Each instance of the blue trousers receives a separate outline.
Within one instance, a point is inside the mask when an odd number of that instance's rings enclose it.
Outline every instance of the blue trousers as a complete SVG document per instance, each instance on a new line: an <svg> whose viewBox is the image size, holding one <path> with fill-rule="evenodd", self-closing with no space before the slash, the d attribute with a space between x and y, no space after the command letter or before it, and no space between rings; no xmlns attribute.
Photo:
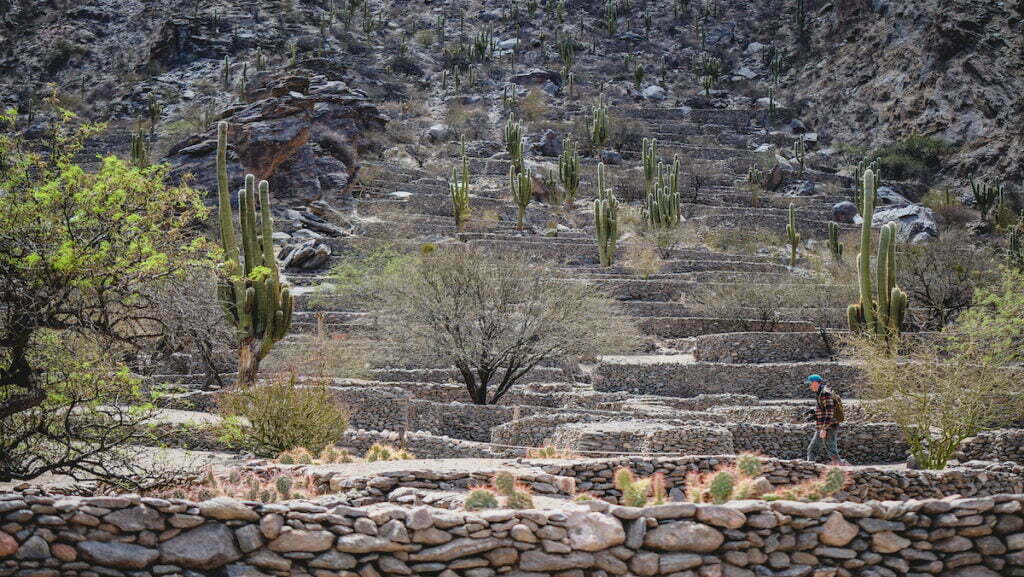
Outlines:
<svg viewBox="0 0 1024 577"><path fill-rule="evenodd" d="M837 436L839 425L832 425L827 429L826 438L822 439L819 434L819 431L815 428L813 436L807 449L807 461L817 461L816 456L821 449L823 444L828 458L840 458L837 443Z"/></svg>

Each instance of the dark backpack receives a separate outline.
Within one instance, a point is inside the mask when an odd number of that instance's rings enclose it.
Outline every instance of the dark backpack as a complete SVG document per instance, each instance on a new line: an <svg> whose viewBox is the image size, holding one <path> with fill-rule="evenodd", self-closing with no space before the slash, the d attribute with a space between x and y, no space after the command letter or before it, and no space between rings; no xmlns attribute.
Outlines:
<svg viewBox="0 0 1024 577"><path fill-rule="evenodd" d="M837 424L844 422L845 416L841 396L829 387L828 392L831 396L834 404L833 417ZM818 401L820 405L820 394Z"/></svg>

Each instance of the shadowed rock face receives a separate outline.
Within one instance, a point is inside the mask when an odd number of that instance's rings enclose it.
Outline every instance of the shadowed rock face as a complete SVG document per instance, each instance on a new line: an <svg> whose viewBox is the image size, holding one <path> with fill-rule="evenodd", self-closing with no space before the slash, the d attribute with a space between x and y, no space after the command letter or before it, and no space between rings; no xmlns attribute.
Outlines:
<svg viewBox="0 0 1024 577"><path fill-rule="evenodd" d="M366 99L364 94L338 81L327 81L320 77L289 76L281 79L264 78L262 84L247 93L248 103L241 103L228 108L219 117L229 124L228 172L231 188L236 189L242 187L245 174L252 173L259 179L270 180L272 193L277 200L307 202L317 200L333 200L348 193L349 185L358 168L359 151L364 131L382 128L387 120ZM213 127L205 133L192 136L171 148L165 160L172 165L172 178L178 179L191 173L193 186L210 193L211 201L216 190L216 133Z"/></svg>

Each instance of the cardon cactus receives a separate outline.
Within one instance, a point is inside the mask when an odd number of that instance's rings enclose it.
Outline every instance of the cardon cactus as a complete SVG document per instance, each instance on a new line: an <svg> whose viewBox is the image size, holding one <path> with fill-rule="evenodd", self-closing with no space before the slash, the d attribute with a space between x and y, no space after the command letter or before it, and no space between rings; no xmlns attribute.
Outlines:
<svg viewBox="0 0 1024 577"><path fill-rule="evenodd" d="M577 151L577 143L571 139L567 139L564 144L562 153L559 158L559 180L565 192L565 202L571 206L575 200L579 186L580 178L580 158Z"/></svg>
<svg viewBox="0 0 1024 577"><path fill-rule="evenodd" d="M239 219L241 226L240 244L236 239L231 207L226 160L228 124L222 121L218 125L217 158L219 217L221 241L224 253L223 279L218 288L218 298L229 321L235 328L238 341L238 385L249 386L255 382L260 363L270 351L273 345L287 334L290 326L293 304L289 289L281 280L273 246L273 224L271 215L269 185L267 181L260 181L258 187L259 206L257 219L257 186L253 174L246 175L244 188L238 192Z"/></svg>
<svg viewBox="0 0 1024 577"><path fill-rule="evenodd" d="M712 478L709 484L708 489L712 502L716 504L722 504L730 500L736 483L736 478L734 474L728 471L718 471Z"/></svg>
<svg viewBox="0 0 1024 577"><path fill-rule="evenodd" d="M524 226L525 211L532 197L532 181L528 174L524 172L518 172L513 164L509 170L509 178L510 188L512 195L517 207L517 230L523 230Z"/></svg>
<svg viewBox="0 0 1024 577"><path fill-rule="evenodd" d="M657 155L657 141L653 138L643 138L642 143L642 161L644 176L644 189L645 195L649 195L653 190L655 180L659 175L659 165Z"/></svg>
<svg viewBox="0 0 1024 577"><path fill-rule="evenodd" d="M523 148L522 125L516 121L514 114L510 113L505 125L504 132L505 145L511 161L517 172L523 172Z"/></svg>
<svg viewBox="0 0 1024 577"><path fill-rule="evenodd" d="M986 220L990 211L999 202L1001 202L1003 194L1003 185L1001 180L997 179L993 181L988 179L980 182L971 177L970 184L975 203L981 214L982 220Z"/></svg>
<svg viewBox="0 0 1024 577"><path fill-rule="evenodd" d="M461 145L462 163L462 170L460 175L457 169L453 168L449 186L453 215L457 230L461 232L470 216L469 181L469 175L468 160L464 140Z"/></svg>
<svg viewBox="0 0 1024 577"><path fill-rule="evenodd" d="M602 267L607 267L613 264L618 236L618 202L613 193L605 188L604 163L599 163L598 170L597 197L594 202L595 227L597 239L600 263Z"/></svg>
<svg viewBox="0 0 1024 577"><path fill-rule="evenodd" d="M877 182L874 172L870 169L864 172L863 195L863 219L860 252L858 256L858 272L861 302L848 306L848 320L851 331L864 332L886 338L899 335L908 306L908 297L896 284L896 238L898 225L894 222L887 223L880 231L878 252L875 271L877 296L872 287L870 260L871 238L871 226Z"/></svg>
<svg viewBox="0 0 1024 577"><path fill-rule="evenodd" d="M1007 232L1007 239L1006 260L1010 266L1019 270L1024 270L1024 216Z"/></svg>
<svg viewBox="0 0 1024 577"><path fill-rule="evenodd" d="M829 221L828 226L828 244L830 252L834 260L841 263L844 250L844 245L839 240L839 227L837 223Z"/></svg>
<svg viewBox="0 0 1024 577"><path fill-rule="evenodd" d="M477 488L470 491L464 501L464 509L471 511L490 509L495 509L499 507L499 502L494 492L485 488Z"/></svg>
<svg viewBox="0 0 1024 577"><path fill-rule="evenodd" d="M795 267L797 260L797 250L801 240L801 236L796 229L795 208L793 203L790 202L788 212L788 223L786 229L787 237L791 250L789 265L791 267Z"/></svg>
<svg viewBox="0 0 1024 577"><path fill-rule="evenodd" d="M598 104L593 107L590 130L591 136L591 143L595 150L598 151L605 146L609 138L609 125L604 94L601 94Z"/></svg>
<svg viewBox="0 0 1024 577"><path fill-rule="evenodd" d="M680 221L680 196L678 188L678 178L680 165L678 157L674 159L672 171L667 177L663 165L658 163L658 182L647 194L645 208L645 212L649 226L656 228L665 228L677 225Z"/></svg>

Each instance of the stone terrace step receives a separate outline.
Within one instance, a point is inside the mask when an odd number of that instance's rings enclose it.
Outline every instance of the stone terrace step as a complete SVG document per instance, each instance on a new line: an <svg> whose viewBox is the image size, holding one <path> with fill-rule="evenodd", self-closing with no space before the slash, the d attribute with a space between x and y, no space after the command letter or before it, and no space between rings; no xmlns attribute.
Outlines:
<svg viewBox="0 0 1024 577"><path fill-rule="evenodd" d="M603 392L629 391L638 394L647 394L674 397L692 397L702 394L728 393L749 394L762 399L793 399L807 397L807 388L802 381L812 373L820 374L845 396L852 396L853 387L862 378L859 370L851 364L825 361L789 363L743 364L698 362L678 363L666 362L658 357L639 357L646 362L632 360L599 363L594 372L594 389Z"/></svg>

